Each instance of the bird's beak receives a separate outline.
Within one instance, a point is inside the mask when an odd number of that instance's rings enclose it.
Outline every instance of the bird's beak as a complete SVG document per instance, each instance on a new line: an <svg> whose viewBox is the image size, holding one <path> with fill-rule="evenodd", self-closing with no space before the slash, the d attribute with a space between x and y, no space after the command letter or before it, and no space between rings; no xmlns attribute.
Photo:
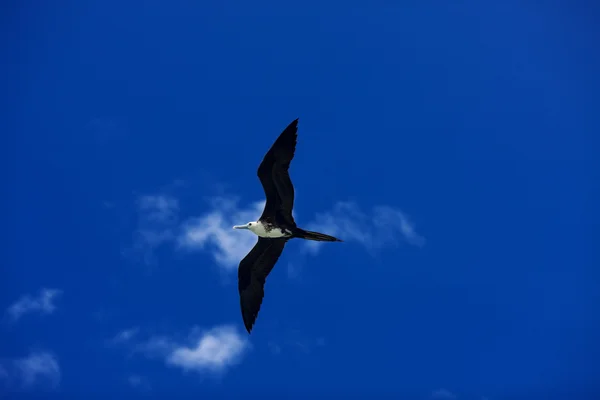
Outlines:
<svg viewBox="0 0 600 400"><path fill-rule="evenodd" d="M237 225L233 226L233 229L248 229L248 226L246 225Z"/></svg>

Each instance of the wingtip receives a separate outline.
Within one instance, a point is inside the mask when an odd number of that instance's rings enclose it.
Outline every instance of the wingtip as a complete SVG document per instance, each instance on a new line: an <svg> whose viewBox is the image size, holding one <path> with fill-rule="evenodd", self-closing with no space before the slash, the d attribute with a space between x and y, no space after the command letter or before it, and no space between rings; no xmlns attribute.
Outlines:
<svg viewBox="0 0 600 400"><path fill-rule="evenodd" d="M244 326L248 334L251 334L252 328L253 330L254 321L250 321L245 318L244 319Z"/></svg>

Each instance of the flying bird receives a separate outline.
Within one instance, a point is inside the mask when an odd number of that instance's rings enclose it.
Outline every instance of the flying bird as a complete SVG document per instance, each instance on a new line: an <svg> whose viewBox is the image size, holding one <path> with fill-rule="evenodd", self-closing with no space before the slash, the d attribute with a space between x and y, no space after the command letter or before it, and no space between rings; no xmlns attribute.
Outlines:
<svg viewBox="0 0 600 400"><path fill-rule="evenodd" d="M264 295L264 287L266 279L278 260L288 240L295 238L317 241L334 242L343 241L327 234L304 230L297 226L292 215L294 199L294 189L288 170L295 153L298 118L286 127L265 155L256 173L263 187L266 198L266 203L262 214L258 221L249 222L243 225L235 225L233 229L245 229L249 230L258 236L258 241L249 253L241 261L238 268L238 286L242 317L246 330L250 333L258 315Z"/></svg>

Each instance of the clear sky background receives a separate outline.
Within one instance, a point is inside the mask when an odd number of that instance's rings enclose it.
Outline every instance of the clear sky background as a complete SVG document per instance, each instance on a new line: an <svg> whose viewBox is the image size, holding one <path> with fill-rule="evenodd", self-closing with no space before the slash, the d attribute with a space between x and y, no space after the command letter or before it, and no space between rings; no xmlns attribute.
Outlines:
<svg viewBox="0 0 600 400"><path fill-rule="evenodd" d="M20 399L42 394L65 398L195 395L200 398L337 395L405 399L597 399L600 393L600 333L598 253L597 166L600 79L599 10L595 2L445 1L366 2L118 1L77 1L53 2L7 1L1 14L0 117L2 171L0 277L0 398ZM290 172L296 188L296 222L346 240L312 247L298 240L291 241L267 281L265 300L251 336L243 330L237 288L236 265L257 240L250 232L231 230L231 226L259 218L263 193L255 171L276 136L295 118L299 118L299 142Z"/></svg>

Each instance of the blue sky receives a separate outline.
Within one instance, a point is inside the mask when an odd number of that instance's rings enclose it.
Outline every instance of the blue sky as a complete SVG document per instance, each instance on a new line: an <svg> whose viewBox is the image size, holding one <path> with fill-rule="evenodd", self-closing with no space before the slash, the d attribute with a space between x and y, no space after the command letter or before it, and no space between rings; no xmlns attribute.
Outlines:
<svg viewBox="0 0 600 400"><path fill-rule="evenodd" d="M592 159L600 130L599 101L598 9L590 2L553 2L543 6L515 1L491 2L303 3L260 2L119 2L111 0L33 3L9 2L1 18L2 148L3 173L0 320L0 397L113 395L122 397L176 395L239 397L250 394L291 396L346 395L417 399L495 400L512 398L593 399L599 394L600 343L599 272L595 265L598 218L592 199L597 196L598 169ZM231 226L258 218L263 194L255 169L283 127L299 117L299 138L291 175L296 187L296 222L346 240L310 247L298 240L290 243L267 281L265 300L251 336L243 330L236 283L236 265L256 240L250 232L231 231Z"/></svg>

